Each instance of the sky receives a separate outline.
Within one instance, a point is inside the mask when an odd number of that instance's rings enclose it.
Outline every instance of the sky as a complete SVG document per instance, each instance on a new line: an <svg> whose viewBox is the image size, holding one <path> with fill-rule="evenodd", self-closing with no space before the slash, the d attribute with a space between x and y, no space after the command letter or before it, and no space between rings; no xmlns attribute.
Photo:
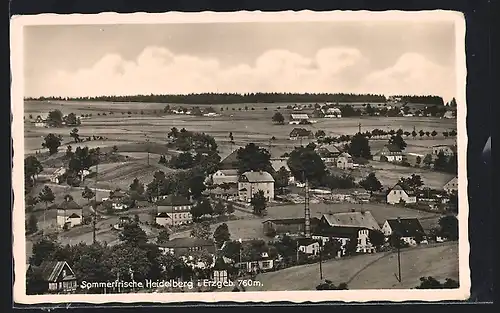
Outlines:
<svg viewBox="0 0 500 313"><path fill-rule="evenodd" d="M154 94L178 94L212 92L237 92L355 93L437 95L448 100L456 96L455 44L455 31L453 21L348 21L326 22L172 24L140 25L66 25L26 26L24 36L25 97L54 96L70 97L83 96Z"/></svg>

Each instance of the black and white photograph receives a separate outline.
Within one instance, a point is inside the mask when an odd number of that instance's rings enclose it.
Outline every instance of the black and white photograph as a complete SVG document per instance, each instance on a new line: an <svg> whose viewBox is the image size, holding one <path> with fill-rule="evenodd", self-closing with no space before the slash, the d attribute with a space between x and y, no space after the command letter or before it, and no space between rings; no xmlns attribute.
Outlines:
<svg viewBox="0 0 500 313"><path fill-rule="evenodd" d="M466 154L467 148L465 86L465 23L461 13L448 11L324 12L268 12L63 15L14 16L11 23L13 148L15 299L19 303L74 302L284 301L465 300L470 294Z"/></svg>

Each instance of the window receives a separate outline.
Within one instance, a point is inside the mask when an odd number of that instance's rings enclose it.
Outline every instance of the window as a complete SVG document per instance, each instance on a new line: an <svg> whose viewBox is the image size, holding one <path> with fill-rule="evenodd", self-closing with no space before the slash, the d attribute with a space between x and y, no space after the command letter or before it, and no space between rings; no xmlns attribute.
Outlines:
<svg viewBox="0 0 500 313"><path fill-rule="evenodd" d="M262 267L266 268L270 267L270 261L263 261L262 263Z"/></svg>
<svg viewBox="0 0 500 313"><path fill-rule="evenodd" d="M358 245L361 245L361 239L358 239Z"/></svg>

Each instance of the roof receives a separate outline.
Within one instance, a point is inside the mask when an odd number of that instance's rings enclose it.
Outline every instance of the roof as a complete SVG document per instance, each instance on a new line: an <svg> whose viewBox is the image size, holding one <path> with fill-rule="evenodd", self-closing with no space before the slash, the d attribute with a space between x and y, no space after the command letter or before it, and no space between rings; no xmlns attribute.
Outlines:
<svg viewBox="0 0 500 313"><path fill-rule="evenodd" d="M155 217L166 218L170 218L170 217L166 212L162 212L156 215L158 216Z"/></svg>
<svg viewBox="0 0 500 313"><path fill-rule="evenodd" d="M291 118L295 120L300 119L307 119L309 118L308 114L291 114Z"/></svg>
<svg viewBox="0 0 500 313"><path fill-rule="evenodd" d="M272 166L275 171L278 171L282 168L280 167L286 167L284 168L288 171L290 171L289 167L287 163L287 159L283 158L284 159L271 159L270 161Z"/></svg>
<svg viewBox="0 0 500 313"><path fill-rule="evenodd" d="M289 218L285 219L269 219L262 222L262 223L271 222L275 224L284 225L303 224L305 223L305 218ZM310 220L311 224L315 224L319 223L319 219L315 217L311 217Z"/></svg>
<svg viewBox="0 0 500 313"><path fill-rule="evenodd" d="M238 170L236 169L220 169L222 170L218 170L217 172L221 172L223 174L227 176L238 176Z"/></svg>
<svg viewBox="0 0 500 313"><path fill-rule="evenodd" d="M330 145L323 145L320 147L326 149L332 153L341 153L341 150L336 146L332 144L328 144Z"/></svg>
<svg viewBox="0 0 500 313"><path fill-rule="evenodd" d="M245 177L247 181L251 183L266 182L273 182L275 181L271 174L265 171L250 171L242 174L242 178Z"/></svg>
<svg viewBox="0 0 500 313"><path fill-rule="evenodd" d="M323 214L323 216L330 226L356 227L366 228L376 230L380 230L380 227L375 219L371 213L372 212L367 211L363 212L358 211L354 212L332 213L327 214Z"/></svg>
<svg viewBox="0 0 500 313"><path fill-rule="evenodd" d="M419 234L425 234L424 230L421 224L417 218L402 218L400 219L388 219L387 221L391 228L393 232L396 232L400 234L404 237L411 236L415 236Z"/></svg>
<svg viewBox="0 0 500 313"><path fill-rule="evenodd" d="M74 213L70 215L69 218L80 218L81 216L75 213Z"/></svg>
<svg viewBox="0 0 500 313"><path fill-rule="evenodd" d="M290 137L297 137L302 136L300 137L310 136L312 132L304 128L294 128L290 133Z"/></svg>
<svg viewBox="0 0 500 313"><path fill-rule="evenodd" d="M383 147L387 148L390 152L402 152L402 150L396 145L392 144L388 144Z"/></svg>
<svg viewBox="0 0 500 313"><path fill-rule="evenodd" d="M61 172L61 168L43 168L42 172L39 175L41 176L46 175L50 176L58 174L59 176Z"/></svg>
<svg viewBox="0 0 500 313"><path fill-rule="evenodd" d="M57 208L60 209L66 210L75 209L81 209L83 208L79 205L73 200L66 201L66 200L59 204Z"/></svg>
<svg viewBox="0 0 500 313"><path fill-rule="evenodd" d="M403 191L409 196L415 195L414 191L405 189L398 183L399 184L397 184L391 189L390 190L390 191L395 190L401 190Z"/></svg>
<svg viewBox="0 0 500 313"><path fill-rule="evenodd" d="M69 266L66 261L44 261L39 267L41 271L43 279L46 281L52 282L56 281L64 267L67 266L70 270L73 277L74 277L74 273L73 272Z"/></svg>
<svg viewBox="0 0 500 313"><path fill-rule="evenodd" d="M238 149L236 149L233 151L223 159L221 161L220 165L220 169L237 169L238 165L238 161L239 162L237 157Z"/></svg>
<svg viewBox="0 0 500 313"><path fill-rule="evenodd" d="M121 198L125 197L125 193L123 191L119 190L117 190L113 191L110 195L109 198Z"/></svg>
<svg viewBox="0 0 500 313"><path fill-rule="evenodd" d="M192 205L191 201L190 200L185 198L185 197L174 195L169 195L169 196L163 199L158 200L157 203L158 206L183 206Z"/></svg>
<svg viewBox="0 0 500 313"><path fill-rule="evenodd" d="M210 246L214 246L214 242L210 240L208 240L192 237L181 237L183 238L178 238L172 239L166 242L159 244L159 246L167 248L182 248L191 247Z"/></svg>
<svg viewBox="0 0 500 313"><path fill-rule="evenodd" d="M314 231L312 234L314 236L330 237L337 238L348 238L357 237L359 230L364 229L368 229L364 227L352 227L334 226L336 227L331 227L319 229Z"/></svg>
<svg viewBox="0 0 500 313"><path fill-rule="evenodd" d="M458 181L458 177L454 176L456 177L454 177L449 181L444 185L446 186L453 183L457 183Z"/></svg>
<svg viewBox="0 0 500 313"><path fill-rule="evenodd" d="M340 154L339 157L339 158L341 157L345 158L352 159L352 156L349 154L345 152L344 152Z"/></svg>

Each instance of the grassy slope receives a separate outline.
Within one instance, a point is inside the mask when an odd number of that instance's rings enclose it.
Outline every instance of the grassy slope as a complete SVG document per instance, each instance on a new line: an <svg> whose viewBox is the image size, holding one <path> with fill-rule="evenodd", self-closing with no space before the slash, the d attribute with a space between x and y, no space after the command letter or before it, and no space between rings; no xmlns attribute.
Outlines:
<svg viewBox="0 0 500 313"><path fill-rule="evenodd" d="M432 276L438 279L452 278L458 281L458 243L447 243L442 245L414 248L403 251L401 255L402 261L402 284L398 283L393 273L397 273L396 254L376 254L355 256L355 257L337 260L331 260L323 263L323 277L330 280L336 284L347 282L350 289L371 289L412 288L419 285L419 278L423 276ZM262 283L263 287L253 287L247 291L270 290L314 290L321 281L319 275L319 264L310 264L279 271L261 274L256 278Z"/></svg>

